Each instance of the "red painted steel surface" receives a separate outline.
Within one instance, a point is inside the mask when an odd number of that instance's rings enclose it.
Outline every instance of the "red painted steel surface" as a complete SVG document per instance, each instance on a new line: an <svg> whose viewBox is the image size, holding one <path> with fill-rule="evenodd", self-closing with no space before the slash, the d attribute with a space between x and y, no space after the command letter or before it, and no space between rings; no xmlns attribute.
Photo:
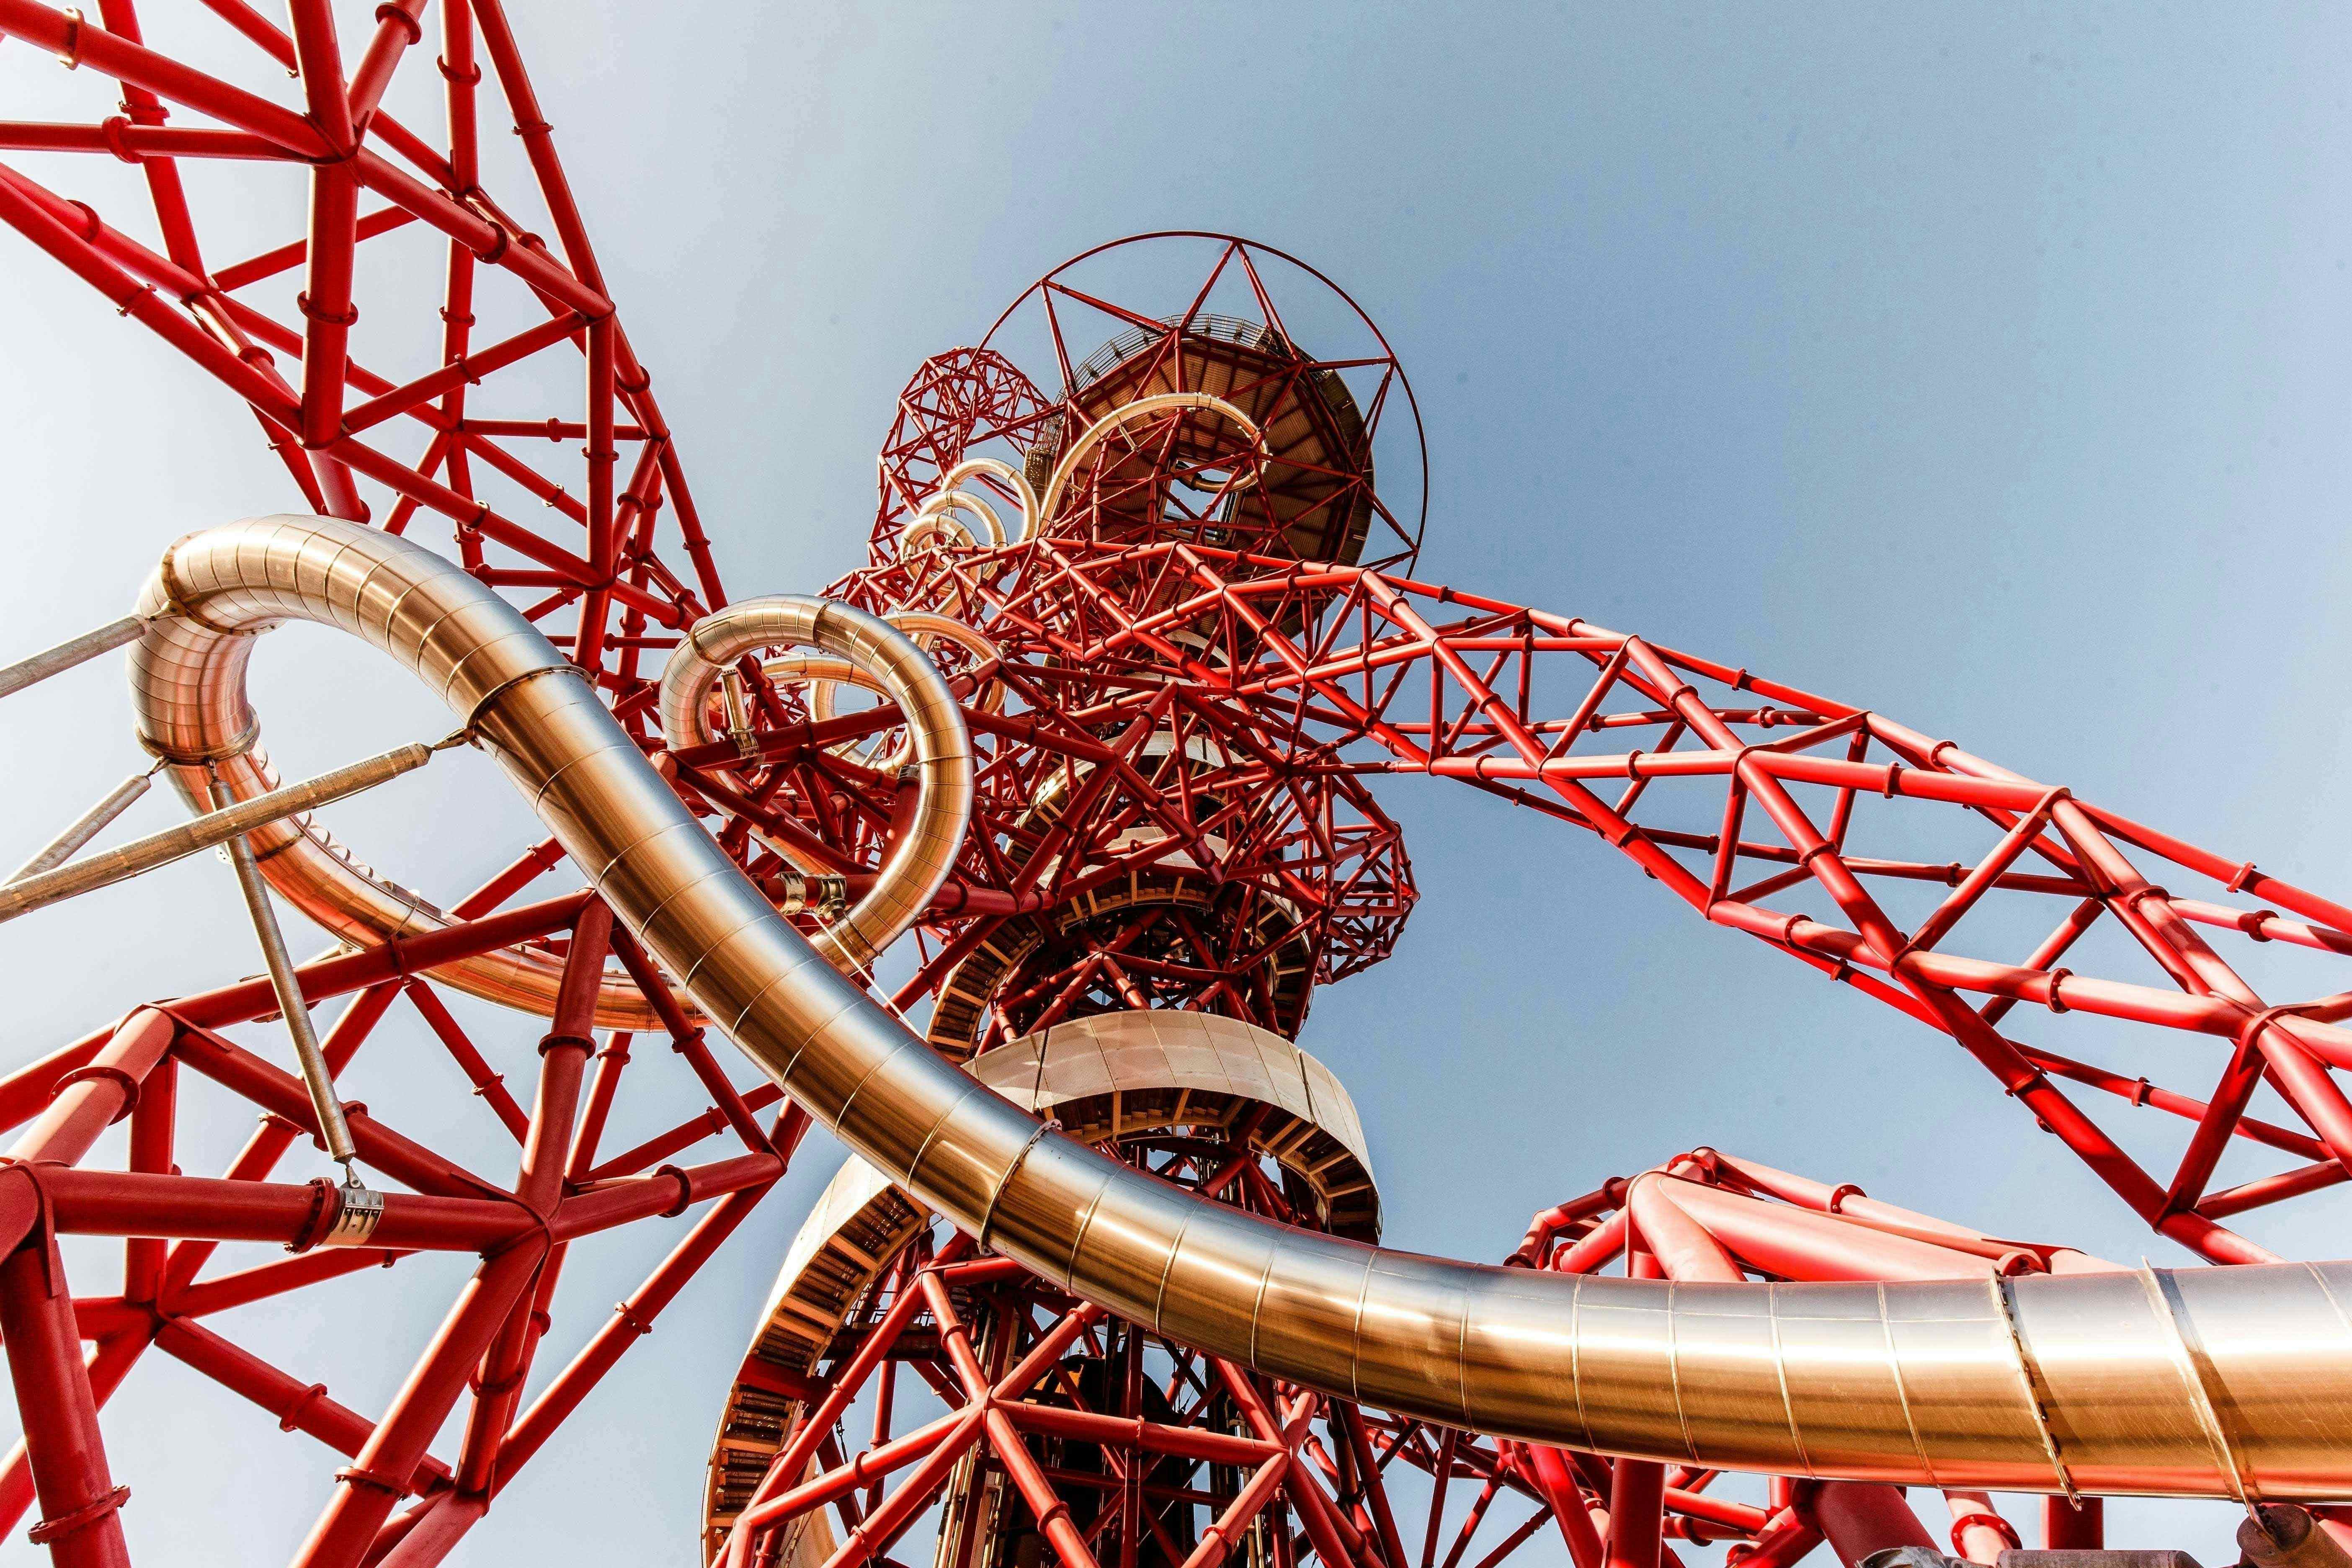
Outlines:
<svg viewBox="0 0 2352 1568"><path fill-rule="evenodd" d="M982 341L920 366L886 437L869 563L831 591L869 610L942 614L980 630L992 652L938 644L982 756L975 823L894 1005L930 1004L933 1044L961 1057L1070 1017L1140 1006L1208 1009L1295 1035L1314 990L1386 957L1416 897L1401 835L1372 793L1395 773L1450 779L1601 837L1711 923L1753 937L1952 1040L2147 1225L2221 1265L2269 1258L2226 1223L2352 1173L2352 992L2258 995L2222 954L2246 940L2352 955L2352 909L1837 700L1584 621L1412 579L1426 503L1425 458L1401 435L1411 388L1370 321L1338 295L1366 341L1318 360L1268 274L1313 289L1328 282L1264 247L1188 235L1205 259L1196 286L1141 305L1096 292L1082 257L1044 279ZM102 1408L151 1348L207 1375L331 1451L308 1472L324 1502L300 1564L439 1562L782 1174L808 1120L766 1087L738 1089L683 1016L671 1040L709 1106L630 1150L604 1146L620 1097L652 1092L625 1036L593 1037L583 997L609 942L642 978L650 968L584 897L506 908L555 858L541 844L461 905L450 931L309 965L311 999L348 998L323 1043L340 1072L393 1008L415 1010L516 1144L515 1173L475 1170L352 1108L362 1163L392 1190L368 1247L319 1249L333 1194L272 1176L313 1116L300 1082L217 1032L276 1008L260 981L142 1007L0 1080L0 1123L23 1130L0 1176L0 1331L27 1439L0 1468L0 1518L71 1564L128 1561ZM146 183L160 248L2 163L0 220L247 403L306 507L402 531L447 527L450 551L568 647L650 749L657 657L726 596L670 431L614 306L500 2L389 4L343 37L321 0L295 0L285 27L239 0L204 1L251 49L250 89L146 46L132 0L102 0L91 14L0 0L0 34L56 56L121 100L73 124L0 123L0 147L134 163ZM1761 1507L1711 1496L1714 1477L1432 1429L1161 1347L1191 1381L1145 1409L1136 1333L947 1236L893 1263L870 1330L812 1392L840 1408L877 1369L910 1368L951 1406L946 1422L842 1450L827 1419L786 1446L732 1551L755 1557L777 1523L820 1504L843 1510L845 1563L887 1552L969 1455L988 1454L1064 1568L1223 1561L1244 1537L1279 1568L1487 1568L1551 1527L1580 1568L1675 1563L1674 1543L1731 1541L1747 1568L1946 1537L1885 1488L1776 1480ZM1702 1149L1539 1214L1514 1263L1705 1279L1898 1278L2099 1266L2062 1247L1990 1237ZM818 712L811 686L746 671L751 737L667 755L678 790L755 875L871 877L904 818L888 711ZM437 1249L481 1258L397 1398L373 1415L204 1324L208 1315L337 1278ZM527 1098L500 1082L423 970L520 941L566 954L580 984L551 1022ZM521 1397L569 1247L700 1207L673 1252L534 1400ZM971 457L1002 459L959 482L1008 521L1100 420L1167 392L1216 397L1134 419L1077 459L1033 536L998 544L909 536L944 478ZM352 354L359 252L406 246L443 278L437 314L413 324L415 363L373 368ZM215 256L182 173L192 160L308 190L308 228L249 258ZM2070 1013L2213 1039L2214 1083L2171 1087L2043 1045ZM241 1096L263 1120L223 1179L179 1173L173 1150L184 1094ZM583 391L543 419L480 417L475 387L560 361ZM2183 1123L2166 1165L2126 1156L2062 1084ZM121 1292L73 1295L55 1241L63 1234L124 1237ZM394 72L437 70L445 110L429 137L378 108ZM1980 1561L2017 1534L1982 1498L1954 1494L1948 1543ZM1124 1364L1109 1395L1037 1398L1076 1346ZM510 122L529 160L528 191L483 189L479 136ZM1226 1471L1186 1542L1144 1500L1197 1502L1160 1461ZM2069 965L2095 927L2121 931L2145 965L2109 976ZM2214 1192L2216 1160L2233 1139L2278 1152L2276 1173ZM1270 1213L1281 1200L1244 1161L1205 1185ZM2051 1510L2052 1543L2095 1543L2097 1500ZM280 1262L208 1274L225 1241L285 1243ZM126 1169L80 1168L100 1131L127 1118ZM983 1366L970 1325L1020 1318L999 1359ZM1419 1519L1389 1496L1397 1462L1427 1475ZM2000 921L2038 905L2046 937L2004 949ZM1513 1531L1479 1533L1500 1496L1533 1509ZM2298 1124L2247 1114L2268 1080ZM456 1451L429 1443L463 1404ZM671 1164L713 1137L735 1152Z"/></svg>

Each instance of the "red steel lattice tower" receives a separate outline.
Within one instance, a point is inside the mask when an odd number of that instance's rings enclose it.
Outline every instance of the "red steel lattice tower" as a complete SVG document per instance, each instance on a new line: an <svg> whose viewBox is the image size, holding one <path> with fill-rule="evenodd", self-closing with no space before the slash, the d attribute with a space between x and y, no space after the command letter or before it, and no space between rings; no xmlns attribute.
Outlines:
<svg viewBox="0 0 2352 1568"><path fill-rule="evenodd" d="M1295 1044L1314 990L1386 957L1415 899L1402 838L1372 792L1391 773L1449 778L1600 837L1695 910L1951 1038L2151 1227L2219 1265L2274 1261L2226 1222L2352 1172L2352 1002L2340 988L2284 1004L2254 992L2222 953L2236 940L2352 954L2352 909L1844 702L1584 621L1412 579L1427 486L1409 384L1371 321L1312 270L1262 246L1200 234L1104 247L1048 274L981 340L920 367L885 441L868 563L826 593L911 637L945 680L972 752L969 819L915 910L912 974L886 987L856 944L850 904L881 896L929 809L913 714L856 659L793 654L783 635L730 652L673 724L660 672L729 602L648 375L621 327L499 0L457 0L435 13L444 127L429 139L381 109L428 26L425 0L392 0L347 37L322 0L298 0L284 28L236 0L203 7L252 49L251 89L148 44L131 0L81 12L0 0L0 30L121 89L120 110L66 124L0 123L0 147L132 164L153 212L150 244L61 191L0 165L0 219L246 401L310 512L425 534L547 634L738 866L944 1057L1135 1167L1264 1219L1352 1238L1378 1234L1371 1167L1344 1089ZM26 1438L0 1471L0 1510L63 1563L130 1560L100 1410L152 1349L194 1368L349 1462L311 1467L322 1506L301 1564L430 1563L445 1557L782 1173L811 1116L772 1083L732 1081L676 974L591 892L514 902L564 857L551 837L444 907L378 877L290 806L241 817L218 838L341 943L336 956L132 1011L0 1079L0 1121L24 1129L0 1177L0 1326ZM1713 1468L1595 1456L1436 1423L1269 1374L1087 1303L853 1163L810 1221L725 1406L703 1545L737 1562L883 1558L935 1506L953 1568L1321 1560L1330 1568L1486 1568L1551 1530L1581 1568L1661 1563L1683 1542L1729 1542L1750 1568L1928 1540L1908 1503L1867 1479L1774 1477L1759 1503L1717 1496ZM1991 1237L1700 1148L1539 1214L1513 1265L1688 1282L2001 1279L2113 1270L2064 1247ZM430 1250L481 1259L394 1403L371 1418L205 1318ZM384 1126L335 1088L393 1008L413 1009L474 1084L513 1175ZM702 1206L683 1240L567 1368L532 1381L569 1247ZM2215 1039L2215 1083L2178 1089L2058 1052L2016 1017L2021 1004ZM194 160L308 187L306 232L236 262L211 256L181 171ZM352 353L361 246L411 246L445 281L395 368ZM253 746L177 752L143 709L142 728L207 825L282 787ZM179 1097L201 1079L265 1116L224 1180L181 1173L173 1158ZM529 1106L509 1091L443 998L449 988L548 1016ZM2129 1158L2065 1085L2187 1123L2168 1170ZM482 416L488 388L570 355L583 393L543 419ZM75 1295L56 1238L124 1237L121 1292ZM2018 1535L1979 1492L1951 1490L1953 1550L1985 1562ZM478 132L495 103L527 154L528 192L486 190ZM617 1103L676 1101L673 1129L617 1154L601 1145ZM387 1189L273 1178L308 1136ZM2095 928L2121 931L2142 969L2105 975L2068 966ZM283 1013L300 1077L221 1032ZM1145 301L1090 279L1104 268L1174 253ZM2294 1162L2220 1192L2212 1175L2234 1142ZM2049 934L2020 953L1982 934L2038 904ZM2095 1542L2096 1505L2058 1503L2050 1543ZM221 1246L284 1244L283 1260L208 1273ZM540 440L579 448L575 479L522 454ZM649 1034L680 1058L663 1083L630 1053ZM81 1163L126 1118L125 1169ZM341 1016L306 1047L308 1007L347 995ZM1399 1462L1430 1478L1411 1506L1390 1492ZM857 1399L875 1416L870 1442L839 1424ZM742 1152L673 1164L710 1137ZM2266 1083L2293 1121L2250 1113ZM462 1405L457 1449L430 1451Z"/></svg>

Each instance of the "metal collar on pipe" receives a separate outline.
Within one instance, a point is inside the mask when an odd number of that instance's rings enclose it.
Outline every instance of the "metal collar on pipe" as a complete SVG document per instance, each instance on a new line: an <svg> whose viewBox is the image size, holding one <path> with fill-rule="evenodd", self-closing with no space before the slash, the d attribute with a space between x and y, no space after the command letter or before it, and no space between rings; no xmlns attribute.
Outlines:
<svg viewBox="0 0 2352 1568"><path fill-rule="evenodd" d="M857 1152L967 1230L990 1208L996 1247L1081 1296L1180 1342L1399 1413L1530 1441L1717 1468L1966 1488L2314 1500L2352 1493L2341 1415L2352 1400L2352 1265L2256 1266L2160 1273L1830 1285L1683 1284L1482 1267L1368 1247L1281 1226L1195 1198L1057 1135L940 1058L814 952L719 851L582 679L519 679L568 666L519 614L453 564L400 539L334 520L278 517L211 531L175 546L168 568L181 606L242 633L294 616L353 630L413 669L476 724L510 777L614 908L731 1039Z"/></svg>

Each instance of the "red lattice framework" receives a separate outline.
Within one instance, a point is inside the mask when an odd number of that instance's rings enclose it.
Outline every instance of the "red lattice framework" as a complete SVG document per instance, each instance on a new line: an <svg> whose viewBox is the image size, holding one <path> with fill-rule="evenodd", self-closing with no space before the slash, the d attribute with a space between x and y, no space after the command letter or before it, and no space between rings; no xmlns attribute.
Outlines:
<svg viewBox="0 0 2352 1568"><path fill-rule="evenodd" d="M438 1149L351 1106L362 1161L393 1186L369 1247L320 1247L337 1207L330 1187L276 1174L316 1125L301 1083L221 1033L277 1010L267 983L245 983L139 1010L0 1080L0 1125L26 1128L2 1170L0 1322L27 1437L0 1467L0 1529L40 1505L34 1538L62 1563L128 1561L96 1415L151 1349L191 1366L349 1463L317 1479L326 1506L297 1560L310 1564L440 1561L782 1176L807 1121L770 1086L738 1090L624 934L613 945L668 1011L679 1067L632 1063L629 1036L593 1037L579 1003L547 1033L529 1100L511 1092L426 974L437 963L522 942L570 955L573 975L604 967L610 918L580 896L509 907L562 857L551 840L530 848L454 908L448 931L305 966L300 983L313 1004L349 997L323 1044L339 1074L395 1009L416 1016L478 1097L476 1146ZM252 91L146 44L131 0L105 0L92 14L5 0L0 31L120 91L120 105L82 123L0 122L0 148L119 160L134 166L151 202L156 243L136 239L88 204L0 164L0 218L247 404L310 510L406 531L426 513L452 524L455 554L478 577L509 595L606 688L625 723L648 735L653 693L643 658L726 597L649 378L622 330L509 20L498 0L438 6L436 77L446 119L430 140L382 108L389 83L424 37L424 0L381 5L350 59L325 0L297 0L285 28L237 0L167 18L189 35L219 28L250 47ZM299 1356L238 1342L219 1315L368 1268L406 1293L402 1259L435 1250L482 1257L392 1407L375 1417L340 1404ZM570 1363L523 1400L568 1250L625 1226L671 1222L699 1207L685 1236ZM361 247L372 260L443 279L437 307L398 339L425 359L385 374L352 353ZM247 228L261 179L308 189L308 230L223 265L183 177L191 160L244 179L220 228ZM219 1179L180 1175L173 1161L184 1097L213 1089L247 1100L263 1121ZM128 1237L118 1294L71 1296L57 1237ZM511 122L530 169L522 195L484 188L484 117ZM559 375L583 391L545 417L495 417ZM78 1168L110 1123L129 1119L127 1169ZM278 1243L295 1257L223 1270L224 1245ZM604 1146L608 1124L664 1125L669 1130L620 1152ZM672 1158L719 1134L743 1152L681 1167ZM463 1437L446 1459L428 1446L463 1401ZM556 239L551 249L518 213L535 205ZM292 75L299 104L273 101Z"/></svg>
<svg viewBox="0 0 2352 1568"><path fill-rule="evenodd" d="M923 594L971 605L982 629L1011 626L1058 666L1092 670L1130 662L1183 672L1152 695L1280 732L1286 772L1335 787L1398 773L1448 778L1598 835L1711 922L1750 935L1955 1040L2150 1226L2217 1263L2273 1259L2222 1220L2342 1182L2352 1166L2352 1109L2335 1073L2352 1064L2352 991L2275 1000L2258 993L2202 935L2352 955L2352 910L2237 858L2206 850L1863 709L1589 622L1365 569L1247 556L1178 542L1125 546L1050 538L1017 550L935 558ZM2122 1067L2094 1066L2001 1030L2019 1005L2215 1038L2214 1085L2184 1092ZM2149 1171L2057 1086L2063 1079L2190 1123L2170 1167ZM2287 1154L2298 1163L2219 1192L2209 1185L2231 1142ZM2254 1090L2267 1082L2298 1126L2251 1115ZM2095 973L2085 939L2105 925L2124 939ZM2140 869L2144 859L2170 882L2209 884L2208 896L2176 895ZM1097 584L1152 583L1149 605ZM2029 924L2039 935L2005 952L1993 944Z"/></svg>
<svg viewBox="0 0 2352 1568"><path fill-rule="evenodd" d="M974 826L894 1006L933 1001L933 1042L960 1055L1087 1011L1202 1007L1295 1034L1313 988L1385 957L1413 900L1401 837L1370 792L1381 773L1444 776L1597 834L1711 922L1746 932L1957 1042L2153 1228L2219 1263L2269 1258L2225 1220L2342 1181L2352 1167L2351 992L2279 1004L2247 982L2202 934L2352 955L2352 910L1854 707L1589 623L1407 578L1419 534L1373 493L1370 456L1394 359L1316 360L1294 340L1247 245L1223 240L1207 283L1172 317L1119 307L1056 271L1036 289L1063 387L1050 399L990 340L926 363L887 442L871 564L835 590L869 609L942 612L978 628L995 653L942 653L982 755ZM395 1187L367 1247L320 1248L334 1200L321 1184L273 1178L314 1122L301 1083L221 1033L275 1010L260 982L144 1007L0 1081L0 1124L26 1128L0 1173L0 1327L29 1442L0 1468L0 1518L24 1518L60 1563L128 1561L96 1413L151 1347L188 1363L344 1457L299 1564L439 1562L782 1174L807 1120L767 1088L738 1089L647 960L583 896L509 907L559 857L542 843L456 907L451 930L308 966L306 996L349 999L326 1044L340 1072L394 1006L415 1010L477 1090L513 1174L352 1115L362 1162ZM446 134L428 142L381 109L388 82L424 35L424 0L381 5L350 68L325 0L295 0L284 30L238 0L202 7L252 47L256 80L293 71L301 103L287 106L146 46L130 0L101 0L97 16L0 0L0 29L121 89L121 111L70 124L0 123L0 146L133 163L153 204L155 247L16 171L0 166L0 217L247 403L310 507L383 525L443 518L468 570L528 604L651 747L648 653L725 598L649 380L621 328L499 0L454 0L436 15ZM1774 1488L1763 1508L1709 1498L1711 1477L1444 1433L1197 1364L1201 1399L1147 1415L1068 1398L1035 1429L1116 1451L1178 1443L1254 1479L1209 1494L1262 1536L1279 1567L1412 1568L1381 1474L1401 1458L1433 1480L1419 1563L1434 1568L1454 1484L1477 1484L1442 1568L1460 1568L1493 1500L1510 1493L1536 1510L1474 1566L1490 1568L1552 1518L1580 1566L1658 1563L1667 1539L1739 1538L1752 1568L1780 1568L1861 1513L1878 1542L1907 1538L1879 1489ZM1699 1152L1542 1216L1517 1263L1790 1279L1900 1270L1847 1199ZM879 864L907 805L886 711L819 716L797 690L758 681L755 740L666 755L665 767L757 876L814 865L859 882ZM203 1320L287 1291L436 1249L482 1258L392 1407L373 1420ZM1022 1343L1110 1349L1121 1330L949 1239L893 1276L960 1432L1017 1473L1027 1439L955 1346L958 1289L987 1286L1030 1322ZM1194 405L1124 424L1071 476L1066 501L1025 543L898 551L908 521L959 461L992 444L1037 485L1119 400L1211 387L1260 430ZM568 999L544 1037L530 1105L511 1095L425 975L435 964L521 941L567 955ZM522 1400L569 1247L711 1205L570 1366ZM351 355L361 243L429 246L446 283L403 381ZM302 181L308 232L223 267L205 255L181 173L194 159ZM2216 1040L2213 1088L2180 1091L2020 1038L2018 1005ZM608 949L662 1007L680 1068L656 1082L621 1037L593 1037L583 998ZM174 1173L179 1096L201 1077L266 1118L222 1180ZM515 123L553 249L481 185L485 86ZM2136 1160L2059 1087L2063 1080L2189 1123L2162 1163ZM544 419L480 417L476 404L576 353L583 396ZM74 1297L56 1242L66 1234L124 1237L121 1291ZM1921 1243L2005 1267L2057 1268L2061 1252L1943 1228ZM671 1130L615 1155L600 1147L623 1094L670 1109ZM1078 304L1110 319L1105 353L1074 354L1060 313ZM2217 1192L2214 1175L2233 1147L2295 1162ZM517 443L582 444L577 495ZM292 1247L284 1260L207 1275L224 1244ZM1228 268L1244 274L1255 321L1204 309ZM126 1169L79 1167L109 1124L128 1119ZM1338 414L1324 376L1373 371L1380 389ZM864 1518L903 1526L935 1486L899 1504L868 1489ZM1087 1541L1046 1531L1064 1568L1095 1568ZM669 1162L713 1136L743 1152L681 1168ZM455 1457L428 1447L466 1401ZM2266 1082L2294 1124L2252 1114ZM1018 488L985 473L975 481L1010 508Z"/></svg>
<svg viewBox="0 0 2352 1568"><path fill-rule="evenodd" d="M226 27L251 46L255 78L298 79L302 103L290 108L146 46L133 0L102 0L94 17L24 0L0 0L0 37L16 37L121 89L119 110L91 123L0 122L0 150L82 153L134 164L144 182L161 250L110 225L96 208L0 163L0 218L247 403L312 511L366 521L362 480L382 488L385 531L405 532L422 511L453 524L457 556L483 581L523 595L527 613L608 686L641 731L641 654L727 599L652 384L620 323L539 100L499 0L443 4L437 16L446 125L430 140L382 108L387 88L425 37L425 0L383 4L350 68L328 0L297 0L283 28L241 0L203 0L210 17L172 16L184 31ZM191 162L267 171L309 187L309 226L286 243L226 262L207 252L183 168ZM390 375L351 353L361 246L377 264L389 247L418 276L445 275L437 315L404 327L400 346L429 356ZM484 116L508 118L529 160L530 201L545 213L556 249L482 183ZM543 417L483 417L475 405L527 397L559 359L573 362L583 395ZM570 481L546 451L522 443L579 444ZM254 193L241 183L236 215L252 211ZM175 111L208 123L173 125Z"/></svg>

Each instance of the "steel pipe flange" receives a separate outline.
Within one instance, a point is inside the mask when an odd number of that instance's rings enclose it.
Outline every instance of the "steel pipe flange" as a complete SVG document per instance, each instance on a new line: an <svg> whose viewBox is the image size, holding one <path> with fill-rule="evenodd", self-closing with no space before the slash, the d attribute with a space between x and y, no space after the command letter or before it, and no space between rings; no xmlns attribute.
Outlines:
<svg viewBox="0 0 2352 1568"><path fill-rule="evenodd" d="M769 648L803 647L841 661L849 668L803 678L827 680L862 677L897 705L906 722L910 759L919 770L919 794L914 815L866 894L842 920L814 939L817 951L836 968L862 968L918 919L950 872L970 821L974 786L973 755L960 709L943 677L913 640L888 622L843 604L809 596L780 595L740 602L695 623L663 670L659 705L662 731L670 746L681 748L710 742L708 700L723 669L747 655Z"/></svg>

